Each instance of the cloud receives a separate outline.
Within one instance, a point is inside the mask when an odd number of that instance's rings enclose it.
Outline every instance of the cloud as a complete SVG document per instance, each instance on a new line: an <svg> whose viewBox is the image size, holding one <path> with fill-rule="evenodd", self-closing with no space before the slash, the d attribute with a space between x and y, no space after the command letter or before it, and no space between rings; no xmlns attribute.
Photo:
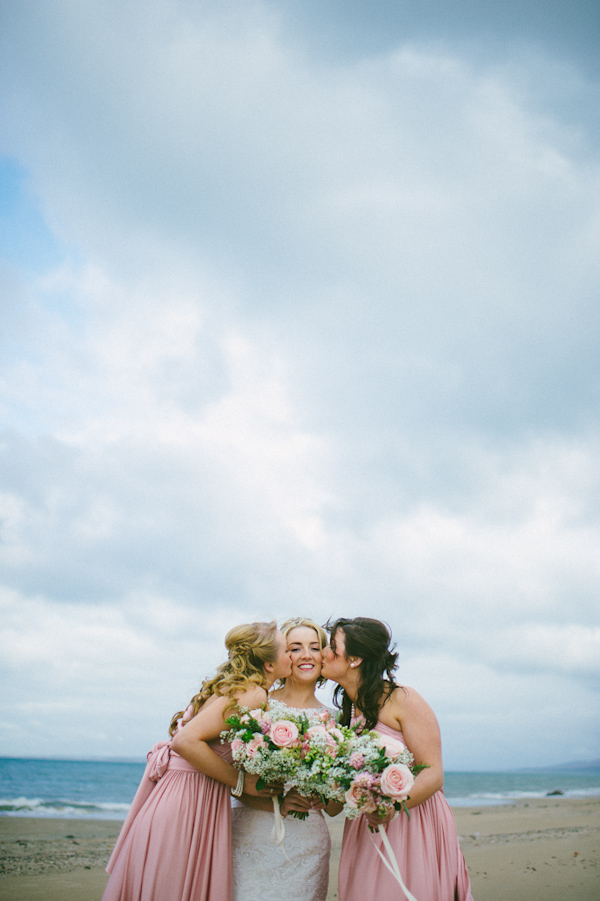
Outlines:
<svg viewBox="0 0 600 901"><path fill-rule="evenodd" d="M467 728L475 767L495 742L495 761L519 759L526 743L547 760L546 722L535 720L535 742L527 732L527 703L546 711L561 679L584 699L572 715L564 757L586 756L594 738L582 712L596 677L598 561L597 309L598 161L584 102L597 88L572 66L543 55L483 58L447 43L403 42L369 57L316 58L291 28L282 6L195 8L154 0L141 13L137 3L32 5L6 15L4 79L0 95L5 124L1 146L26 172L59 262L11 261L4 271L10 327L3 336L0 395L3 419L0 503L7 678L22 686L21 702L45 718L55 754L75 740L82 753L100 753L119 734L119 753L138 752L219 660L224 633L234 622L302 612L316 617L375 613L391 623L407 674L433 701L448 729ZM151 694L162 709L149 722L125 720ZM11 747L29 754L29 739L10 708ZM516 704L492 723L489 694ZM73 721L83 715L91 738L74 737ZM450 737L451 761L460 766L460 742ZM561 83L560 102L546 88ZM103 711L94 728L88 710Z"/></svg>
<svg viewBox="0 0 600 901"><path fill-rule="evenodd" d="M29 755L65 753L69 755L143 756L156 737L166 735L171 715L198 689L201 679L211 674L224 655L223 638L232 620L241 616L240 611L203 610L200 621L196 612L155 593L140 590L120 598L118 603L104 602L92 605L58 602L54 599L3 591L0 602L4 626L0 638L3 678L14 687L9 696L4 696L0 716L7 729L2 742L2 753Z"/></svg>

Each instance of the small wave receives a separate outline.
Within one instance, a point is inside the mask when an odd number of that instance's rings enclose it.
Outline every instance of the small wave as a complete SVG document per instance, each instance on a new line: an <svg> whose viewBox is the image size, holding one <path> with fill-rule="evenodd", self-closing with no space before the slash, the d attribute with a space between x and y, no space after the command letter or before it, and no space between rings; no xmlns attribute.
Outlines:
<svg viewBox="0 0 600 901"><path fill-rule="evenodd" d="M47 799L18 797L16 798L0 798L0 816L28 816L56 818L124 819L131 805L114 802L97 802L77 801L62 799Z"/></svg>
<svg viewBox="0 0 600 901"><path fill-rule="evenodd" d="M575 799L593 797L600 797L600 787L593 788L561 789L563 795L549 795L549 791L540 791L512 790L501 792L477 792L467 795L453 797L447 795L447 800L450 806L458 807L479 806L490 806L506 804L516 800L541 799L551 797L559 800L562 796L566 799Z"/></svg>

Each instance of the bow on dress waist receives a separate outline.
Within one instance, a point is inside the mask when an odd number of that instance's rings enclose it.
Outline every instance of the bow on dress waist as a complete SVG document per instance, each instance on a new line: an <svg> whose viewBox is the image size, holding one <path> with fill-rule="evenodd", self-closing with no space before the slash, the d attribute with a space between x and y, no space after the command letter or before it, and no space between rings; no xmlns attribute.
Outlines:
<svg viewBox="0 0 600 901"><path fill-rule="evenodd" d="M168 769L171 750L171 740L165 740L155 744L148 753L147 758L148 764L146 774L151 781L156 782L161 778Z"/></svg>

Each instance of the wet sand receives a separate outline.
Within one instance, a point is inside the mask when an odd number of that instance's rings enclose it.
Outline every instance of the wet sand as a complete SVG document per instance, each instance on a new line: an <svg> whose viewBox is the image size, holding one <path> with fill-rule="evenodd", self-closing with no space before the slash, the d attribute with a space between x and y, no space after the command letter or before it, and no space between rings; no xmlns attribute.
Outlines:
<svg viewBox="0 0 600 901"><path fill-rule="evenodd" d="M572 800L549 798L495 807L455 808L454 812L471 879L475 901L581 901L597 901L600 897L600 799ZM103 868L122 824L111 821L42 819L0 817L0 901L100 901L108 877ZM342 820L328 820L333 839L332 868L328 901L337 899L337 873L343 825Z"/></svg>

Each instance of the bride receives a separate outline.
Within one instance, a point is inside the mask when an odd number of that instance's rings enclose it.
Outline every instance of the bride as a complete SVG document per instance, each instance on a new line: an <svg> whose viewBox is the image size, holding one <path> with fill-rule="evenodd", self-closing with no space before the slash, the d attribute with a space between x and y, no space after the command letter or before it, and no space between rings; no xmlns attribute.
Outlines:
<svg viewBox="0 0 600 901"><path fill-rule="evenodd" d="M303 901L325 901L328 889L329 861L331 844L329 831L322 813L323 808L333 817L342 807L331 801L327 806L303 797L293 788L286 794L281 806L281 814L286 817L284 846L287 860L280 847L270 842L274 821L272 804L269 800L242 795L242 804L235 802L232 811L232 826L234 901L280 901L286 885ZM291 675L282 681L282 686L269 694L269 710L304 712L310 717L316 717L327 708L315 697L315 687L321 683L322 649L328 641L325 631L309 619L295 618L284 623L280 629L286 639L292 666ZM308 816L303 820L287 816L291 811L308 812Z"/></svg>

